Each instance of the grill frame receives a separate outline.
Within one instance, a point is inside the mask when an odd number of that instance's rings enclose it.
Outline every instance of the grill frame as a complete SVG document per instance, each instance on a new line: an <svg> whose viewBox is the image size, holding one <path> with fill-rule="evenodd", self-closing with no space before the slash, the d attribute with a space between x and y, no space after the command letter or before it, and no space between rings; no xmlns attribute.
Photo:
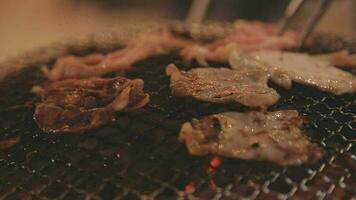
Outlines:
<svg viewBox="0 0 356 200"><path fill-rule="evenodd" d="M95 199L178 199L237 199L241 198L256 199L276 198L283 199L334 199L350 198L356 195L356 189L351 187L356 184L355 161L349 158L356 155L356 139L352 133L356 131L356 100L355 95L334 96L314 89L296 84L290 92L270 83L282 96L281 101L269 109L273 110L294 108L301 112L305 119L305 132L311 140L326 149L324 158L317 163L300 166L282 167L270 163L227 159L222 159L221 167L213 167L210 163L214 156L193 157L188 154L183 144L179 144L177 140L180 124L192 118L225 111L246 111L248 108L238 105L214 105L187 98L171 97L169 90L169 79L164 74L164 66L172 62L182 69L187 69L198 65L194 63L187 65L175 54L167 56L157 56L136 64L136 69L128 73L129 78L144 78L146 90L152 97L148 106L136 113L119 113L117 122L83 135L48 135L35 128L31 120L33 108L19 107L4 111L5 107L13 106L13 102L37 98L27 92L33 84L41 83L45 80L38 71L31 73L31 69L37 69L43 64L51 65L56 57L66 54L76 54L81 55L96 51L109 52L120 47L124 40L134 35L140 29L131 29L126 38L113 34L109 36L94 36L84 41L70 41L65 44L58 44L16 57L0 64L10 76L5 77L9 101L0 98L1 105L0 114L0 138L21 137L21 141L17 146L0 152L0 199L83 199L88 197ZM317 48L309 49L310 52L328 51L345 46L356 49L356 45L341 41L337 38L339 45L330 45L331 38L317 44ZM23 91L23 95L8 90L16 86L18 90ZM15 71L23 67L22 78ZM208 32L201 35L209 37L217 33L209 35ZM29 84L18 84L31 79ZM211 63L215 66L222 66L217 63Z"/></svg>

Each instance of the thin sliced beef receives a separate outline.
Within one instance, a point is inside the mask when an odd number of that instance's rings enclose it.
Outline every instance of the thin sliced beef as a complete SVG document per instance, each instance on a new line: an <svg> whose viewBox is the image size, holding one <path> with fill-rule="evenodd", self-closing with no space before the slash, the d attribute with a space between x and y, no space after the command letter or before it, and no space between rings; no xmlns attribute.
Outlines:
<svg viewBox="0 0 356 200"><path fill-rule="evenodd" d="M80 79L71 79L55 82L46 87L41 90L41 102L37 104L34 115L34 118L38 125L44 132L51 133L81 133L101 126L109 122L114 119L113 113L120 111L133 111L142 107L149 102L149 95L144 93L143 88L144 82L140 79L129 80L123 77L118 77L109 79L96 78Z"/></svg>
<svg viewBox="0 0 356 200"><path fill-rule="evenodd" d="M110 72L122 72L131 68L134 63L155 55L167 54L176 49L181 48L191 43L178 37L173 36L171 32L166 30L156 32L144 32L133 38L127 42L125 48L116 51L107 55L97 54L92 54L84 57L72 56L65 56L58 59L51 70L47 68L43 68L43 71L50 80L59 80L73 78L99 77Z"/></svg>
<svg viewBox="0 0 356 200"><path fill-rule="evenodd" d="M264 72L256 70L249 70L239 71L226 68L195 68L189 71L180 71L175 65L171 64L166 69L167 76L170 76L170 85L173 95L178 96L191 96L199 100L203 101L219 103L226 103L237 102L250 107L266 107L275 103L279 100L279 96L275 90L267 86L268 77Z"/></svg>
<svg viewBox="0 0 356 200"><path fill-rule="evenodd" d="M286 111L268 112L250 112L246 113L230 112L212 115L203 118L199 120L193 118L192 122L187 122L183 124L178 138L185 143L191 155L198 155L215 154L228 157L252 160L257 160L273 162L280 165L295 165L317 160L322 157L322 152L321 148L314 144L310 143L306 136L302 132L301 127L303 122L297 111L293 110L284 110Z"/></svg>
<svg viewBox="0 0 356 200"><path fill-rule="evenodd" d="M235 50L247 52L265 49L272 49L276 50L285 49L290 49L296 47L299 36L297 32L288 31L281 36L277 34L278 26L274 25L276 24L254 21L243 21L241 20L236 23L233 31L228 35L224 37L206 45L201 45L195 44L186 46L181 52L181 55L188 61L195 59L203 66L207 66L207 60L224 62L227 61L231 52Z"/></svg>
<svg viewBox="0 0 356 200"><path fill-rule="evenodd" d="M253 68L256 70L266 71L269 75L272 81L286 88L290 88L292 85L292 81L311 86L323 91L329 92L338 95L348 93L354 93L356 90L356 77L352 74L336 68L333 64L333 62L342 63L350 62L346 59L342 60L342 57L348 56L347 52L343 52L321 55L312 55L300 53L277 51L260 51L250 52L248 55L240 52L233 52L230 57L230 64L232 68L239 71Z"/></svg>

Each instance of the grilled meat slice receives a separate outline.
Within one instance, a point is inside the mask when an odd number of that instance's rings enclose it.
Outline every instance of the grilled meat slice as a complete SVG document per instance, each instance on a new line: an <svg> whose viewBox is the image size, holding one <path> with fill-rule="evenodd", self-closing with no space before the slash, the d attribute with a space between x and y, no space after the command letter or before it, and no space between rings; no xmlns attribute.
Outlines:
<svg viewBox="0 0 356 200"><path fill-rule="evenodd" d="M230 112L212 115L203 118L199 120L193 118L192 122L187 122L183 124L179 135L179 139L185 142L189 152L193 155L198 155L215 154L228 157L252 160L270 161L280 165L294 165L316 160L320 159L322 155L322 151L317 145L310 143L301 130L302 120L297 111L293 110L284 110L286 111L268 112L252 112L244 113Z"/></svg>
<svg viewBox="0 0 356 200"><path fill-rule="evenodd" d="M266 107L275 103L279 100L279 96L275 90L267 86L267 75L263 72L255 70L251 70L237 71L226 68L195 68L189 71L180 71L175 65L171 64L166 69L167 76L170 76L170 85L173 95L180 96L191 96L199 100L218 103L223 103L238 102L244 105L252 107Z"/></svg>
<svg viewBox="0 0 356 200"><path fill-rule="evenodd" d="M288 31L280 37L277 33L278 27L274 24L255 21L241 21L243 20L237 22L232 32L224 38L219 39L212 43L205 45L196 45L198 44L189 45L182 49L181 54L187 61L195 59L203 66L207 66L207 60L224 62L228 60L230 53L235 50L247 52L264 49L272 49L276 50L285 49L290 49L296 47L299 36L297 32Z"/></svg>
<svg viewBox="0 0 356 200"><path fill-rule="evenodd" d="M143 88L144 82L140 79L129 80L123 77L118 77L110 79L94 78L84 79L71 79L55 82L41 90L41 102L37 104L34 115L34 118L38 125L44 132L51 133L81 133L101 126L113 120L113 113L119 111L132 111L140 108L149 102L149 95L144 93Z"/></svg>
<svg viewBox="0 0 356 200"><path fill-rule="evenodd" d="M59 80L71 78L99 77L110 72L122 72L131 68L134 63L145 59L151 56L170 53L173 50L183 47L191 43L187 41L174 36L166 30L155 32L145 32L129 40L124 48L107 55L97 54L93 54L85 57L69 56L62 57L58 59L51 70L47 68L43 68L43 71L50 80Z"/></svg>
<svg viewBox="0 0 356 200"><path fill-rule="evenodd" d="M276 51L265 51L250 52L249 55L243 53L233 52L230 57L230 64L233 69L238 70L244 70L252 68L262 70L267 72L272 80L283 87L288 88L292 87L292 81L311 86L327 92L339 95L347 93L354 93L356 90L356 77L352 74L334 67L332 63L336 55L339 59L341 54L345 54L345 52L334 53L327 55L311 55L299 53Z"/></svg>

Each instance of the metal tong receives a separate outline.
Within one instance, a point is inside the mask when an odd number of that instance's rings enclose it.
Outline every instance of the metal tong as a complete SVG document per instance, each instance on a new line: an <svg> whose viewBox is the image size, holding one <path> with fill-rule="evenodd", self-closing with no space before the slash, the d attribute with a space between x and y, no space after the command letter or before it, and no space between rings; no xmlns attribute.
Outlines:
<svg viewBox="0 0 356 200"><path fill-rule="evenodd" d="M185 22L187 26L191 26L193 24L200 24L203 20L204 19L210 3L210 0L194 0L191 6L187 16Z"/></svg>
<svg viewBox="0 0 356 200"><path fill-rule="evenodd" d="M304 44L309 35L312 33L319 22L330 6L332 2L332 0L319 0L318 8L315 11L311 16L305 27L302 28L301 32L301 36L298 42L298 46L299 48L303 47ZM291 0L284 13L283 16L280 21L280 28L278 32L279 35L283 35L293 20L296 15L302 10L303 5L309 1L310 0Z"/></svg>

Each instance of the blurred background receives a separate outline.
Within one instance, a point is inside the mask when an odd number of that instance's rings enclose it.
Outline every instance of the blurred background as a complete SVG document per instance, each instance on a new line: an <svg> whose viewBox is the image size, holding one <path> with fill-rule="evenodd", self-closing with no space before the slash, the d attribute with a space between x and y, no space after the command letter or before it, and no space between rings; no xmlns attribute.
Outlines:
<svg viewBox="0 0 356 200"><path fill-rule="evenodd" d="M35 0L31 1L17 0L0 0L0 60L12 55L41 46L47 45L52 42L64 40L71 38L81 38L93 33L118 32L122 31L127 24L138 24L155 21L176 20L184 20L187 14L192 2L191 0ZM289 0L211 0L205 20L232 21L240 18L270 21L277 21L281 16ZM334 0L333 4L326 14L317 29L323 31L335 33L342 35L356 37L356 0ZM308 0L311 2L315 2L319 0Z"/></svg>

